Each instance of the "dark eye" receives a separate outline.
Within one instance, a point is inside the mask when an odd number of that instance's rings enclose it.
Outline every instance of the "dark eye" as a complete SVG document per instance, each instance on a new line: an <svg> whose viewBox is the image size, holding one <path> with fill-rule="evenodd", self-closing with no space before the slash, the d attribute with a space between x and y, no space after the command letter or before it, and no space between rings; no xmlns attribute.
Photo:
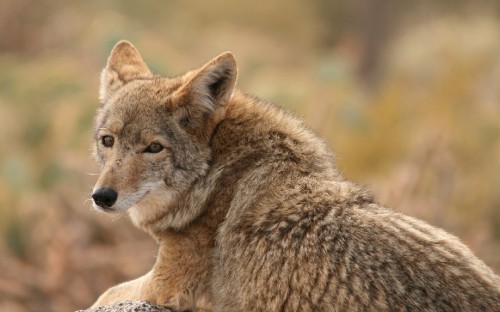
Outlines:
<svg viewBox="0 0 500 312"><path fill-rule="evenodd" d="M109 135L106 135L101 138L103 146L110 148L111 147L114 145L114 139L113 137Z"/></svg>
<svg viewBox="0 0 500 312"><path fill-rule="evenodd" d="M165 148L159 143L156 142L151 144L143 151L146 153L158 153L160 152Z"/></svg>

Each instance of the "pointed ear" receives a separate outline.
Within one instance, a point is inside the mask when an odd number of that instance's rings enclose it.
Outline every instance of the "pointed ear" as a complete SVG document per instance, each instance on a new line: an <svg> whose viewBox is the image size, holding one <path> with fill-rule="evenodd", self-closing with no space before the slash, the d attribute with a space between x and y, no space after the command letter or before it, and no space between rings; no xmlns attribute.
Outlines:
<svg viewBox="0 0 500 312"><path fill-rule="evenodd" d="M101 74L100 95L99 97L101 104L105 103L113 93L128 82L138 78L147 78L152 76L152 73L144 62L136 48L129 41L122 40L115 45L111 52L106 66Z"/></svg>
<svg viewBox="0 0 500 312"><path fill-rule="evenodd" d="M225 106L229 101L232 95L236 81L237 75L237 71L236 62L234 56L231 52L225 52L212 60L196 71L189 73L190 76L185 84L177 91L175 95L180 101L180 107L184 104L199 106L210 112Z"/></svg>

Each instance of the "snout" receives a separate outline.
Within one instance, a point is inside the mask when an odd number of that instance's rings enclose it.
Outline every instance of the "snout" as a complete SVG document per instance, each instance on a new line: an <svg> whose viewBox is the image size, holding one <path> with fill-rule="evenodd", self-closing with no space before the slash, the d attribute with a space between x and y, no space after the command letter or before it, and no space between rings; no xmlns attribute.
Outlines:
<svg viewBox="0 0 500 312"><path fill-rule="evenodd" d="M110 188L98 188L92 195L93 200L95 204L96 205L104 209L109 209L113 206L117 199L118 195L118 193L114 190Z"/></svg>

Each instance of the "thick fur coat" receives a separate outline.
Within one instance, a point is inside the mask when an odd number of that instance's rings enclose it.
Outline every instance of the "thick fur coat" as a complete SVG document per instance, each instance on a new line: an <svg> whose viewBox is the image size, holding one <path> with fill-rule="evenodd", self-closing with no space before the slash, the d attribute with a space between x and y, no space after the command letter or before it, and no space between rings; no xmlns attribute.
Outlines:
<svg viewBox="0 0 500 312"><path fill-rule="evenodd" d="M232 53L224 53L200 68L175 78L160 77L152 74L130 42L121 41L116 45L101 76L100 105L95 124L95 154L103 169L94 189L94 207L109 213L127 211L135 225L151 234L160 244L156 265L144 277L112 287L97 300L96 306L123 300L143 300L168 306L178 310L218 311L500 311L500 279L458 239L442 230L378 204L364 189L344 179L336 169L332 154L324 143L299 120L274 105L235 90L237 67Z"/></svg>

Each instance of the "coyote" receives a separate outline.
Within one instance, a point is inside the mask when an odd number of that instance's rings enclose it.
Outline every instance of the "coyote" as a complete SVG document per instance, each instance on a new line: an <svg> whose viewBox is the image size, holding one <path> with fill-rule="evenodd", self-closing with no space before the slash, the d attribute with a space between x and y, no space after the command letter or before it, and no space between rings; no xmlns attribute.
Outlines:
<svg viewBox="0 0 500 312"><path fill-rule="evenodd" d="M124 300L142 300L170 307L181 311L500 311L500 278L455 237L442 230L378 204L366 190L342 177L326 144L299 120L277 106L236 90L237 66L232 52L223 53L200 68L175 78L168 78L152 74L133 45L121 40L113 49L101 77L100 104L95 123L95 155L102 168L92 196L95 209L109 213L119 213L127 211L134 225L150 234L160 244L157 260L151 271L140 278L112 287L97 299L95 307Z"/></svg>

